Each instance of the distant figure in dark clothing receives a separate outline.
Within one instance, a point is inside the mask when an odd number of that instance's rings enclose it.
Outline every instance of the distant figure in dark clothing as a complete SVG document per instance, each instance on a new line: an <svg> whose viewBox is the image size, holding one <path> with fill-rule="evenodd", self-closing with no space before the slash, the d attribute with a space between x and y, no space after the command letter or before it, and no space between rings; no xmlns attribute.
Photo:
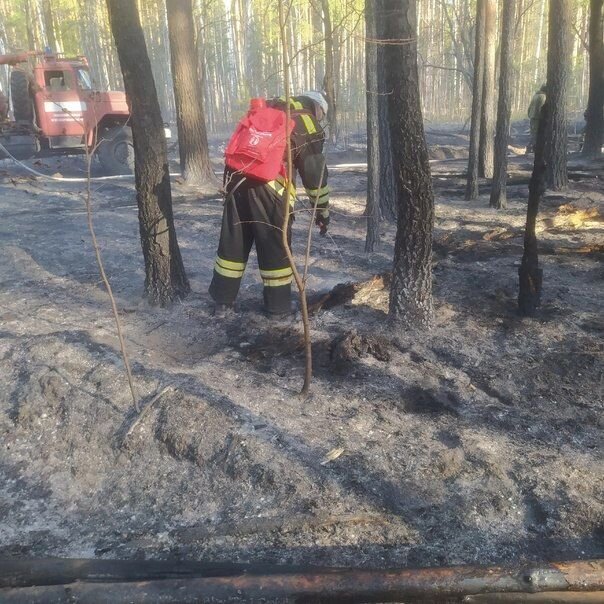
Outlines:
<svg viewBox="0 0 604 604"><path fill-rule="evenodd" d="M526 150L527 153L532 152L535 146L541 110L546 100L546 84L543 84L541 87L533 96L528 109L528 116L530 120L530 128L531 138Z"/></svg>

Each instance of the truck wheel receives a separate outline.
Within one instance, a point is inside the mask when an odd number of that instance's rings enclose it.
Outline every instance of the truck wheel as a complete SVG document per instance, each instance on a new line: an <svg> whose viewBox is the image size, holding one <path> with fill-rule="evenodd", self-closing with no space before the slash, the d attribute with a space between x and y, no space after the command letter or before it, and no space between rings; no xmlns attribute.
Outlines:
<svg viewBox="0 0 604 604"><path fill-rule="evenodd" d="M118 126L108 130L103 133L97 150L97 154L100 162L106 172L112 175L131 174L134 172L134 153L131 129L124 126Z"/></svg>
<svg viewBox="0 0 604 604"><path fill-rule="evenodd" d="M31 124L34 122L34 113L33 100L30 91L28 74L24 71L15 69L11 71L10 86L11 98L14 118L17 122L22 121Z"/></svg>
<svg viewBox="0 0 604 604"><path fill-rule="evenodd" d="M38 142L35 136L31 135L16 135L4 136L0 135L0 142L9 154L17 160L25 160L33 158L39 150ZM0 159L7 159L8 157L1 148L0 150Z"/></svg>

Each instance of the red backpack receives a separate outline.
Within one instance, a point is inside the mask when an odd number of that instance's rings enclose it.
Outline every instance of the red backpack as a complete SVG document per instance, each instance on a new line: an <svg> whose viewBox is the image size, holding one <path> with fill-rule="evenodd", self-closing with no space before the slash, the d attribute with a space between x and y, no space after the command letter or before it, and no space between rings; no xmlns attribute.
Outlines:
<svg viewBox="0 0 604 604"><path fill-rule="evenodd" d="M228 168L252 179L268 182L275 179L282 171L287 138L293 130L295 123L291 118L286 128L286 113L278 109L267 107L264 99L251 99L250 110L245 117L241 119L227 146L225 154L225 162Z"/></svg>

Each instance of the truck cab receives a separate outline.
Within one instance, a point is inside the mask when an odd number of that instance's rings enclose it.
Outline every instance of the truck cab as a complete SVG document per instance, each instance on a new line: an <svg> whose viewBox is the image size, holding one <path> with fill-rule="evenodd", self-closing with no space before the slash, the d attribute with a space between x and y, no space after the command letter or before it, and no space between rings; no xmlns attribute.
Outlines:
<svg viewBox="0 0 604 604"><path fill-rule="evenodd" d="M110 173L126 173L132 170L133 154L130 131L127 126L129 111L125 94L121 92L101 92L93 88L88 63L84 56L68 59L46 54L33 70L33 88L36 119L39 131L41 148L49 150L95 148L102 164Z"/></svg>
<svg viewBox="0 0 604 604"><path fill-rule="evenodd" d="M13 124L4 123L0 135L8 146L18 138L18 144L15 148L30 149L29 156L36 155L81 153L87 150L95 152L106 171L112 174L132 173L134 163L134 157L131 132L128 123L130 114L125 93L94 90L87 59L81 56L70 58L48 53L37 53L32 70L15 66L11 73L11 96L14 118ZM27 62L33 53L24 53L20 55L0 55L0 64L16 65ZM25 144L23 140L27 136L31 137L31 144Z"/></svg>

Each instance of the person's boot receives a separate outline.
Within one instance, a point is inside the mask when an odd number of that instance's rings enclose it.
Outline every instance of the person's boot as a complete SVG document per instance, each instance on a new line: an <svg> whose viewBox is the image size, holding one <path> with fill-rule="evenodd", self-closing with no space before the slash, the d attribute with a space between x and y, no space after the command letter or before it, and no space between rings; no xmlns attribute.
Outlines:
<svg viewBox="0 0 604 604"><path fill-rule="evenodd" d="M294 319L299 309L299 304L295 301L290 301L290 308L277 311L265 308L265 314L269 319L278 321L281 320L287 320Z"/></svg>
<svg viewBox="0 0 604 604"><path fill-rule="evenodd" d="M216 318L221 319L227 317L235 312L234 303L227 304L215 303L212 314Z"/></svg>

